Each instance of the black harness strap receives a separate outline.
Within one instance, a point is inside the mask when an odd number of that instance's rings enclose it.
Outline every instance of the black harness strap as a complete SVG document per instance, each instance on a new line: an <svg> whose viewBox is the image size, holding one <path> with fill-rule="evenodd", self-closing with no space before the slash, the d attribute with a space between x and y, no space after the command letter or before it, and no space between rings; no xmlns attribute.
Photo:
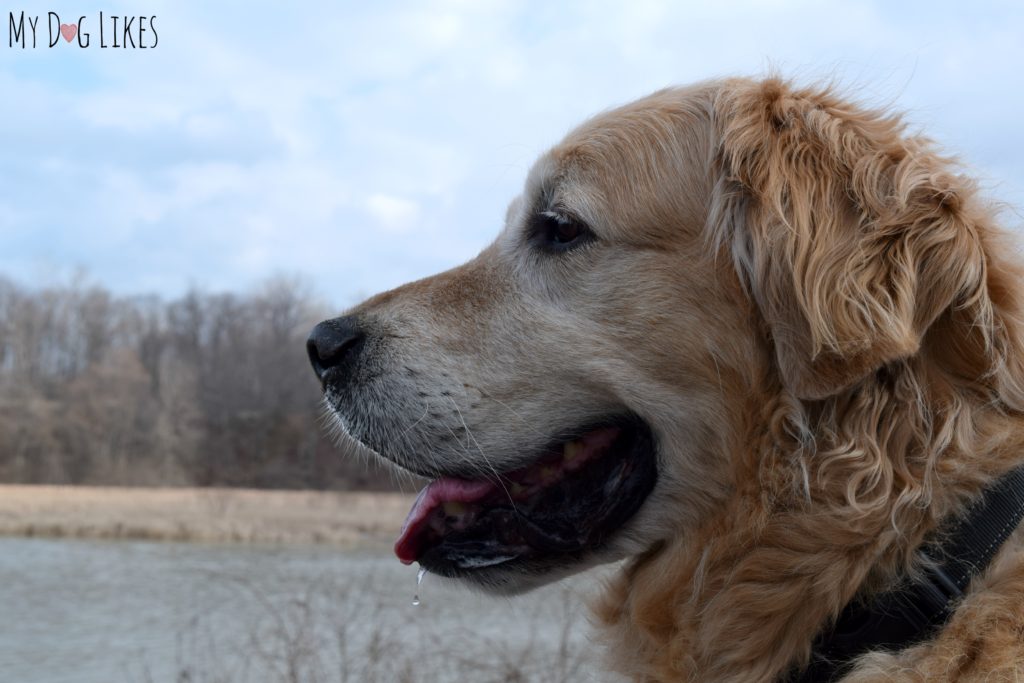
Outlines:
<svg viewBox="0 0 1024 683"><path fill-rule="evenodd" d="M831 630L822 634L815 643L810 664L804 670L795 672L785 679L791 683L831 683L847 673L856 657L873 650L900 650L924 640L948 620L973 578L985 570L1002 545L1024 517L1024 466L1000 478L961 519L954 521L952 530L923 548L923 573L917 580L907 579L894 589L875 597L870 603L853 602L846 607Z"/></svg>

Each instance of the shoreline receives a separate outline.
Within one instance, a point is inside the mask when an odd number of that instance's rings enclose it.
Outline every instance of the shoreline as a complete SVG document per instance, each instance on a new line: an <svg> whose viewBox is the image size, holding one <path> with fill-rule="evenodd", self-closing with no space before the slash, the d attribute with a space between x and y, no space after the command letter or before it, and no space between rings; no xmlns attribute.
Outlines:
<svg viewBox="0 0 1024 683"><path fill-rule="evenodd" d="M0 484L0 536L21 537L148 540L157 541L292 544L340 546L385 546L395 539L415 496L392 493L299 491L212 488L153 488Z"/></svg>

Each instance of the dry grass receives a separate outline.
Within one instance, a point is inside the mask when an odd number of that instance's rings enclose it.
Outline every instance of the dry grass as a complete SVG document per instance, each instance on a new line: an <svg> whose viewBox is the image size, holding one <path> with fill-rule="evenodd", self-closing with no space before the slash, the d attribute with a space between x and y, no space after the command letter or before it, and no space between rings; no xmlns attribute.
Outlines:
<svg viewBox="0 0 1024 683"><path fill-rule="evenodd" d="M0 485L0 535L85 538L228 542L308 543L343 545L386 543L394 538L411 504L411 496L395 494L241 490L237 489L173 489Z"/></svg>

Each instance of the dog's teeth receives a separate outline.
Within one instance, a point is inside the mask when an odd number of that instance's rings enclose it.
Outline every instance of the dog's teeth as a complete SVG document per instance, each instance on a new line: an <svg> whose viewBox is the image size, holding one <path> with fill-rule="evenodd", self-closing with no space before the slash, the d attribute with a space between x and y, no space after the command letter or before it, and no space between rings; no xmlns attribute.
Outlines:
<svg viewBox="0 0 1024 683"><path fill-rule="evenodd" d="M563 460L566 462L571 462L578 458L583 453L584 445L579 441L567 441L563 446Z"/></svg>
<svg viewBox="0 0 1024 683"><path fill-rule="evenodd" d="M462 515L466 512L466 507L463 503L456 501L445 501L443 504L443 510L445 514L450 517L458 517Z"/></svg>

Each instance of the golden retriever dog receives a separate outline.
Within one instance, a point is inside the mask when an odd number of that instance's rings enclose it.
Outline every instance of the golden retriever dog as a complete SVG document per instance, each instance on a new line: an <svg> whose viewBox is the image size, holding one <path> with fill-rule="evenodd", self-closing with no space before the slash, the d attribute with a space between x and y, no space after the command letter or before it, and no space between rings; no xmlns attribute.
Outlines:
<svg viewBox="0 0 1024 683"><path fill-rule="evenodd" d="M922 574L929 560L920 552L1001 478L1024 463L1024 312L1020 295L1021 271L990 207L951 161L894 116L849 102L829 89L769 80L724 79L661 92L587 120L535 163L496 240L469 263L382 294L315 328L307 346L335 426L389 462L431 480L415 503L395 548L400 560L501 594L513 594L601 563L628 558L594 605L613 667L637 681L778 681L809 664L815 643L849 604L862 603ZM1024 534L1018 529L957 600L952 615L921 641L859 654L842 672L842 681L1024 681Z"/></svg>

